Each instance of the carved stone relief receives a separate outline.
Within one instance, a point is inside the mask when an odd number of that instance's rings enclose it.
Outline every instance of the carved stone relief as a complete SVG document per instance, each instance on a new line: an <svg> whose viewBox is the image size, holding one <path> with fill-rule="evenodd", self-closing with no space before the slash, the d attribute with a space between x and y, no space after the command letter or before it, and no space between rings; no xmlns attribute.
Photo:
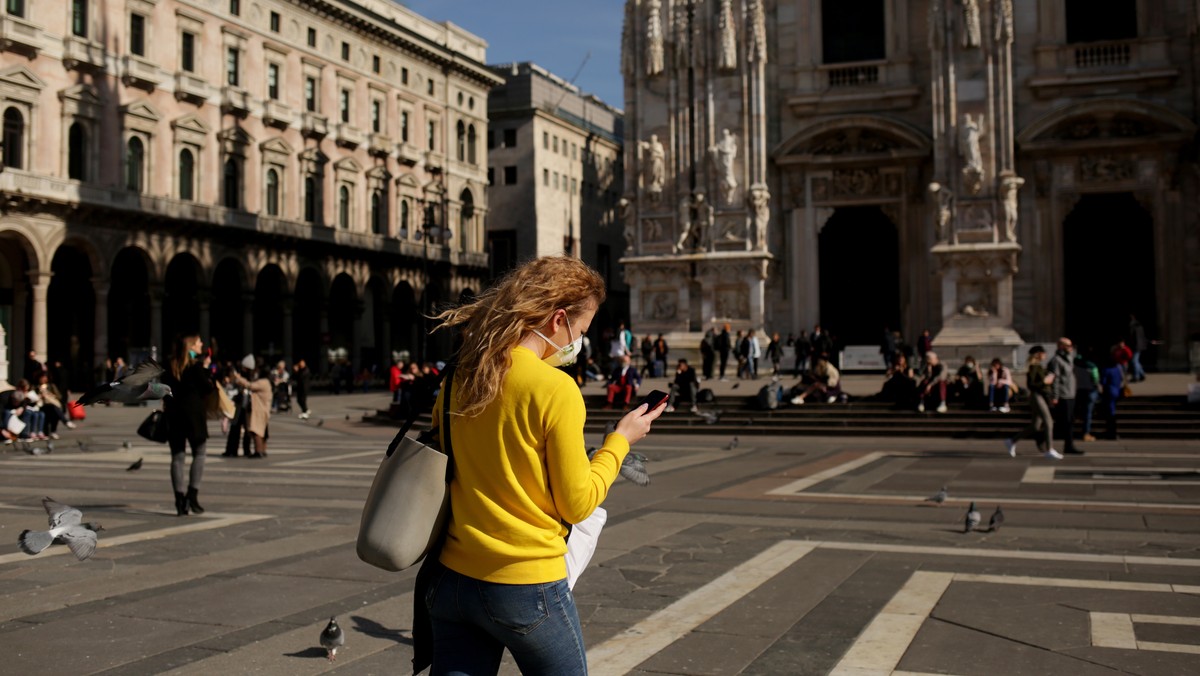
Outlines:
<svg viewBox="0 0 1200 676"><path fill-rule="evenodd" d="M643 174L643 185L652 202L658 202L661 198L665 180L665 148L656 134L651 134L649 141L643 141L638 144L641 152L641 166Z"/></svg>
<svg viewBox="0 0 1200 676"><path fill-rule="evenodd" d="M746 235L745 231L746 225L745 216L740 214L735 214L731 215L722 215L717 220L718 238L725 241L738 241L746 239Z"/></svg>
<svg viewBox="0 0 1200 676"><path fill-rule="evenodd" d="M718 51L717 66L719 70L726 71L737 70L737 55L736 30L732 4L732 0L721 0L718 17Z"/></svg>
<svg viewBox="0 0 1200 676"><path fill-rule="evenodd" d="M750 203L752 210L752 219L754 235L754 244L757 249L765 251L768 247L767 232L770 216L770 193L766 185L756 184L750 189Z"/></svg>
<svg viewBox="0 0 1200 676"><path fill-rule="evenodd" d="M991 203L977 203L962 206L959 211L959 217L957 225L959 231L984 231L991 230L994 226L994 219Z"/></svg>
<svg viewBox="0 0 1200 676"><path fill-rule="evenodd" d="M718 319L725 319L743 320L750 318L749 305L746 290L740 287L724 287L716 289L714 310Z"/></svg>
<svg viewBox="0 0 1200 676"><path fill-rule="evenodd" d="M1025 180L1016 176L1005 176L1002 182L1002 205L1004 213L1005 239L1010 242L1017 242L1017 224L1019 212L1018 190L1024 185Z"/></svg>
<svg viewBox="0 0 1200 676"><path fill-rule="evenodd" d="M1014 35L1014 22L1013 5L1012 0L994 0L994 13L995 37L996 41L1005 44L1012 44Z"/></svg>
<svg viewBox="0 0 1200 676"><path fill-rule="evenodd" d="M669 237L667 227L670 222L669 218L658 217L642 219L643 229L642 238L644 243L656 243L668 241Z"/></svg>
<svg viewBox="0 0 1200 676"><path fill-rule="evenodd" d="M646 75L652 77L664 72L664 56L663 33L661 15L661 0L649 0L648 5L646 35Z"/></svg>
<svg viewBox="0 0 1200 676"><path fill-rule="evenodd" d="M1079 159L1080 178L1085 182L1103 183L1125 181L1134 179L1137 174L1137 166L1134 159L1130 157L1110 155L1085 155Z"/></svg>
<svg viewBox="0 0 1200 676"><path fill-rule="evenodd" d="M954 214L954 196L951 191L938 183L934 182L929 185L928 190L935 198L935 229L937 242L947 242L950 238L950 227Z"/></svg>
<svg viewBox="0 0 1200 676"><path fill-rule="evenodd" d="M748 8L749 24L747 32L747 61L751 63L765 63L767 59L767 36L764 4L763 0L750 0Z"/></svg>
<svg viewBox="0 0 1200 676"><path fill-rule="evenodd" d="M963 117L959 131L960 146L959 151L962 156L964 165L962 171L966 189L972 194L978 194L982 189L984 178L984 171L981 147L981 138L985 132L985 117L981 114L974 117L969 113L965 113Z"/></svg>
<svg viewBox="0 0 1200 676"><path fill-rule="evenodd" d="M962 36L962 43L964 47L971 48L976 48L980 46L981 42L981 21L979 4L979 0L961 0L963 17Z"/></svg>
<svg viewBox="0 0 1200 676"><path fill-rule="evenodd" d="M656 290L643 292L642 302L643 312L648 319L655 320L667 320L674 319L678 313L678 292L673 290L661 291Z"/></svg>
<svg viewBox="0 0 1200 676"><path fill-rule="evenodd" d="M957 295L959 314L969 317L988 317L997 313L996 294L996 283L991 280L960 280L957 284Z"/></svg>
<svg viewBox="0 0 1200 676"><path fill-rule="evenodd" d="M831 132L817 137L808 144L807 152L816 155L875 154L888 152L899 148L900 144L893 139L868 129L851 129Z"/></svg>
<svg viewBox="0 0 1200 676"><path fill-rule="evenodd" d="M736 198L738 183L735 172L735 162L738 151L738 142L736 136L727 128L722 130L720 140L709 148L709 153L719 177L722 200L724 205L733 205Z"/></svg>
<svg viewBox="0 0 1200 676"><path fill-rule="evenodd" d="M858 169L841 169L833 171L829 176L821 176L813 179L813 201L818 202L849 198L890 197L900 196L902 189L902 175L896 172L886 172L873 168L862 168Z"/></svg>

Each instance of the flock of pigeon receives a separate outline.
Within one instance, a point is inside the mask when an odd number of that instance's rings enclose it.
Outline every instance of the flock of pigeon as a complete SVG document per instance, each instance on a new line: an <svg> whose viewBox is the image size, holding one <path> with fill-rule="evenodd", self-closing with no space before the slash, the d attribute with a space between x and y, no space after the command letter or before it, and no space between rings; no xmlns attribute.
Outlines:
<svg viewBox="0 0 1200 676"><path fill-rule="evenodd" d="M964 534L977 530L981 522L981 514L977 509L976 504L973 500L969 505L964 520ZM999 530L1006 518L999 504L990 519L988 528L984 532L992 533ZM946 486L942 486L938 492L924 500L928 502L932 502L940 507L948 497L948 490Z"/></svg>

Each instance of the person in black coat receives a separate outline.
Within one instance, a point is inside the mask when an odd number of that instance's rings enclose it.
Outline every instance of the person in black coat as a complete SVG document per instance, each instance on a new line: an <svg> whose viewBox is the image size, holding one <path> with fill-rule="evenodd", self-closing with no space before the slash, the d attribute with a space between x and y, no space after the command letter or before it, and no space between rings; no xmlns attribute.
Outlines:
<svg viewBox="0 0 1200 676"><path fill-rule="evenodd" d="M203 473L207 438L207 397L215 390L209 371L210 357L202 352L203 344L200 336L192 334L177 339L169 365L161 380L172 388L172 395L163 400L163 411L167 422L169 447L171 454L171 478L174 491L177 514L182 516L192 512L200 514L205 511L198 501L198 491ZM187 493L183 492L185 458L184 453L189 444L193 451Z"/></svg>

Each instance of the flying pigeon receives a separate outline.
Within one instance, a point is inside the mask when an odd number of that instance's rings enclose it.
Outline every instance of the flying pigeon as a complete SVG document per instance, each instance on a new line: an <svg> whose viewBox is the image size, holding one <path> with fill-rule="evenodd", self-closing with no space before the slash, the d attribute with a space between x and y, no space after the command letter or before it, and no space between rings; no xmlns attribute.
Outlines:
<svg viewBox="0 0 1200 676"><path fill-rule="evenodd" d="M716 424L720 419L723 414L723 409L710 412L698 412L697 416L703 419L707 425L711 425Z"/></svg>
<svg viewBox="0 0 1200 676"><path fill-rule="evenodd" d="M42 502L49 518L50 529L46 531L37 531L25 530L19 535L18 545L23 552L30 555L36 555L51 545L56 538L61 538L80 561L86 560L94 554L97 544L97 531L104 530L100 524L82 523L82 513L77 509L45 497Z"/></svg>
<svg viewBox="0 0 1200 676"><path fill-rule="evenodd" d="M740 383L736 383L736 382L732 385L731 389L738 389L740 385Z"/></svg>
<svg viewBox="0 0 1200 676"><path fill-rule="evenodd" d="M96 387L80 397L76 403L82 405L92 404L101 401L107 401L119 403L135 403L143 401L158 400L171 395L171 387L153 381L165 371L155 360L147 360L134 367L130 373L120 379Z"/></svg>
<svg viewBox="0 0 1200 676"><path fill-rule="evenodd" d="M972 501L965 516L964 534L973 530L981 523L981 517L980 513L976 508L976 504Z"/></svg>
<svg viewBox="0 0 1200 676"><path fill-rule="evenodd" d="M140 469L143 465L143 458L140 458L137 460L128 467L126 471L136 471Z"/></svg>
<svg viewBox="0 0 1200 676"><path fill-rule="evenodd" d="M317 426L320 427L324 425L324 419L322 418L317 421Z"/></svg>
<svg viewBox="0 0 1200 676"><path fill-rule="evenodd" d="M727 446L727 450L732 450L736 449L739 445L739 441L738 437L734 436Z"/></svg>
<svg viewBox="0 0 1200 676"><path fill-rule="evenodd" d="M338 624L335 617L331 617L329 622L320 635L320 643L322 647L326 649L328 659L333 662L336 658L336 653L339 647L343 646L345 642L345 636L343 631Z"/></svg>
<svg viewBox="0 0 1200 676"><path fill-rule="evenodd" d="M1005 518L1000 506L997 506L996 510L993 514L990 519L988 532L993 532L998 531L1004 522Z"/></svg>
<svg viewBox="0 0 1200 676"><path fill-rule="evenodd" d="M948 496L947 487L943 485L940 490L935 494L925 499L925 501L933 502L939 507L944 503Z"/></svg>

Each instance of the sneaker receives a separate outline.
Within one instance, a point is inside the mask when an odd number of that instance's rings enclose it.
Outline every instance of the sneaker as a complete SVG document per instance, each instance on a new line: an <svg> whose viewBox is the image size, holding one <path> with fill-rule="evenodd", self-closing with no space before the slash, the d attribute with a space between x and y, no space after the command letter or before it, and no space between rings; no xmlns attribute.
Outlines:
<svg viewBox="0 0 1200 676"><path fill-rule="evenodd" d="M665 410L665 412L670 413L675 411L675 407L668 405Z"/></svg>
<svg viewBox="0 0 1200 676"><path fill-rule="evenodd" d="M1061 460L1064 456L1058 451L1052 448L1044 453L1044 457L1048 459Z"/></svg>
<svg viewBox="0 0 1200 676"><path fill-rule="evenodd" d="M1016 458L1016 441L1012 439L1006 439L1004 443L1009 456Z"/></svg>
<svg viewBox="0 0 1200 676"><path fill-rule="evenodd" d="M55 440L56 440L60 439L60 435L54 432L53 432L48 435L50 439Z"/></svg>
<svg viewBox="0 0 1200 676"><path fill-rule="evenodd" d="M1011 412L1011 408L1009 406L1005 405L999 408L999 412L1003 413L1007 413Z"/></svg>
<svg viewBox="0 0 1200 676"><path fill-rule="evenodd" d="M75 423L71 421L66 421L65 420L64 425L67 429L74 429L77 427L76 423Z"/></svg>
<svg viewBox="0 0 1200 676"><path fill-rule="evenodd" d="M829 396L827 399L827 404L832 404L836 402L838 398L835 396Z"/></svg>
<svg viewBox="0 0 1200 676"><path fill-rule="evenodd" d="M1082 440L1086 442L1089 442L1096 441L1096 437L1094 435L1090 434L1085 434Z"/></svg>
<svg viewBox="0 0 1200 676"><path fill-rule="evenodd" d="M700 412L697 406L693 406L689 409L692 414L697 414L697 416Z"/></svg>
<svg viewBox="0 0 1200 676"><path fill-rule="evenodd" d="M802 405L806 402L802 396L796 396L791 399L791 403L794 405Z"/></svg>
<svg viewBox="0 0 1200 676"><path fill-rule="evenodd" d="M944 401L938 405L937 409L936 409L938 413L946 413L948 410L947 406Z"/></svg>
<svg viewBox="0 0 1200 676"><path fill-rule="evenodd" d="M1070 455L1085 455L1085 452L1076 448L1072 448L1065 451L1065 454Z"/></svg>
<svg viewBox="0 0 1200 676"><path fill-rule="evenodd" d="M926 412L925 411L925 406L923 402L919 403L917 408L917 412L922 413Z"/></svg>
<svg viewBox="0 0 1200 676"><path fill-rule="evenodd" d="M993 406L990 407L990 412L996 412L1000 409L997 408L999 407Z"/></svg>

